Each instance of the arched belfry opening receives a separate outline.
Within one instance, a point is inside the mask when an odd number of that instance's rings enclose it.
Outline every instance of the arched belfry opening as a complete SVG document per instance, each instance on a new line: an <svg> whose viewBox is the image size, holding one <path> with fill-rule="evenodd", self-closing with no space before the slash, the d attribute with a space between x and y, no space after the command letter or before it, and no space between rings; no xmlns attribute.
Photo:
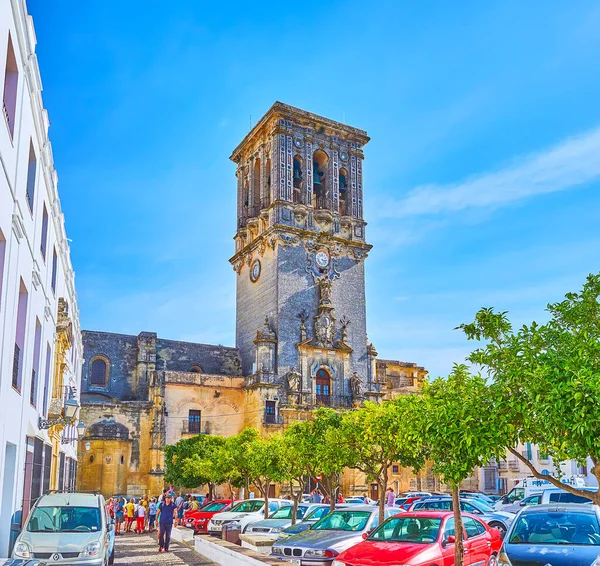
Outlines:
<svg viewBox="0 0 600 566"><path fill-rule="evenodd" d="M348 195L348 173L346 169L341 168L339 172L339 215L348 215L348 204L349 200Z"/></svg>
<svg viewBox="0 0 600 566"><path fill-rule="evenodd" d="M254 163L253 174L253 180L252 184L253 188L252 193L252 204L250 214L251 218L252 217L258 216L261 208L261 162L260 158L256 158Z"/></svg>
<svg viewBox="0 0 600 566"><path fill-rule="evenodd" d="M328 181L327 177L329 161L328 155L323 151L319 149L313 153L313 207L316 209L325 209L329 208L328 203Z"/></svg>
<svg viewBox="0 0 600 566"><path fill-rule="evenodd" d="M268 208L271 203L271 159L267 158L265 162L265 176L266 184L263 197L262 208Z"/></svg>
<svg viewBox="0 0 600 566"><path fill-rule="evenodd" d="M293 159L293 202L298 204L302 203L302 196L303 176L302 159L299 155L295 155Z"/></svg>

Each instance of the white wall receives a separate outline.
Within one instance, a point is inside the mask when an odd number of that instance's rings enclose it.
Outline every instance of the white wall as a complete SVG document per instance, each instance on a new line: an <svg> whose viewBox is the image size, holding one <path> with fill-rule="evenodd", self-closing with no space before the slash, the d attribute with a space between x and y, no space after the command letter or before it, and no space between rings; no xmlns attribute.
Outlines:
<svg viewBox="0 0 600 566"><path fill-rule="evenodd" d="M36 41L31 17L27 15L24 0L0 0L0 83L4 88L4 74L9 32L12 39L19 71L14 135L10 135L4 113L0 111L0 231L6 241L3 266L0 258L0 422L0 558L6 554L8 525L5 520L5 514L21 507L26 446L26 436L37 437L48 441L47 433L38 429L38 421L44 405L44 381L46 370L46 349L49 344L52 351L50 362L53 367L58 298L62 297L68 302L74 333L73 352L68 352L64 383L79 388L82 359L82 348L79 318L69 247L64 230L64 221L56 188L57 176L54 170L51 146L48 140L48 117L42 105L40 75L34 50ZM20 280L28 291L24 345L21 355L22 379L19 392L12 385L12 377ZM36 316L41 325L41 337L37 394L34 407L30 402L31 378L33 365ZM33 207L29 207L26 196L30 140L32 141L37 161ZM49 216L45 259L41 251L42 218L44 204ZM7 445L16 446L16 472L5 477L5 469L11 470L11 462L5 462ZM57 274L55 291L51 287L53 248L57 253ZM77 445L72 443L61 446L67 457L77 458ZM51 366L47 396L51 395L53 370ZM8 493L12 501L5 501Z"/></svg>

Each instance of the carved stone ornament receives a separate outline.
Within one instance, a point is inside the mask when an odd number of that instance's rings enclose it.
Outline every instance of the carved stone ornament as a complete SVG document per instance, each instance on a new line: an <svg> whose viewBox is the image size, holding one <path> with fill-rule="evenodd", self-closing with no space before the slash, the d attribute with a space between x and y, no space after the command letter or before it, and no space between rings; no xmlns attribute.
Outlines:
<svg viewBox="0 0 600 566"><path fill-rule="evenodd" d="M291 392L300 392L301 388L301 375L296 369L292 369L286 376L287 379L288 389Z"/></svg>
<svg viewBox="0 0 600 566"><path fill-rule="evenodd" d="M331 280L327 278L322 278L318 280L320 292L320 306L331 306Z"/></svg>
<svg viewBox="0 0 600 566"><path fill-rule="evenodd" d="M262 330L257 330L256 337L254 342L275 342L277 341L275 332L270 327L268 315L265 318L264 324Z"/></svg>
<svg viewBox="0 0 600 566"><path fill-rule="evenodd" d="M334 343L335 335L335 320L330 309L320 309L319 313L315 318L314 324L315 338L318 345L323 347L332 348Z"/></svg>
<svg viewBox="0 0 600 566"><path fill-rule="evenodd" d="M297 315L300 320L300 338L301 342L304 342L307 338L307 330L306 323L308 319L308 315L305 309L304 309Z"/></svg>
<svg viewBox="0 0 600 566"><path fill-rule="evenodd" d="M363 381L357 372L354 372L350 379L350 385L353 398L359 398L363 396L362 387Z"/></svg>
<svg viewBox="0 0 600 566"><path fill-rule="evenodd" d="M345 315L340 319L341 333L341 339L343 343L347 342L348 325L349 326L350 325L350 321Z"/></svg>

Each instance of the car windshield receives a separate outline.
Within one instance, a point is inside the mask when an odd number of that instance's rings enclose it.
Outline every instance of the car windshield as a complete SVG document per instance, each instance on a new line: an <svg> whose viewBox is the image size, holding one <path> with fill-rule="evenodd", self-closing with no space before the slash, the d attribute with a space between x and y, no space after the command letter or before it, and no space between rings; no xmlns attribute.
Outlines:
<svg viewBox="0 0 600 566"><path fill-rule="evenodd" d="M291 519L293 512L293 506L285 506L276 511L270 515L269 519ZM297 519L301 519L304 515L309 507L305 506L299 505L297 509L296 516Z"/></svg>
<svg viewBox="0 0 600 566"><path fill-rule="evenodd" d="M230 510L233 512L256 512L261 510L264 506L264 501L255 499L256 500L252 500L244 501L239 503Z"/></svg>
<svg viewBox="0 0 600 566"><path fill-rule="evenodd" d="M211 502L213 503L209 503L203 507L201 509L202 512L215 512L223 510L228 504L229 503L221 502Z"/></svg>
<svg viewBox="0 0 600 566"><path fill-rule="evenodd" d="M329 508L327 507L317 507L306 516L304 520L306 520L315 519L313 520L320 519L324 515L329 513Z"/></svg>
<svg viewBox="0 0 600 566"><path fill-rule="evenodd" d="M597 516L593 513L584 513L576 511L558 511L543 513L529 513L521 514L517 519L514 527L511 532L509 544L545 545L584 545L591 546L596 545L600 546L600 527Z"/></svg>
<svg viewBox="0 0 600 566"><path fill-rule="evenodd" d="M471 505L484 513L494 513L494 509L489 506L485 502L478 499L474 500L476 498L471 498L467 501L461 501L461 508L463 507L463 503L465 503L464 508L465 506L465 511L469 512L468 506Z"/></svg>
<svg viewBox="0 0 600 566"><path fill-rule="evenodd" d="M27 530L30 532L96 532L101 530L101 518L99 509L94 507L48 506L50 507L36 507L33 511L28 523Z"/></svg>
<svg viewBox="0 0 600 566"><path fill-rule="evenodd" d="M437 540L441 525L442 520L440 518L404 517L393 517L384 523L375 531L369 536L369 540L397 542L405 542L427 544L433 543Z"/></svg>
<svg viewBox="0 0 600 566"><path fill-rule="evenodd" d="M339 510L329 514L318 521L312 528L314 530L331 530L354 531L360 531L364 529L372 513L365 511Z"/></svg>

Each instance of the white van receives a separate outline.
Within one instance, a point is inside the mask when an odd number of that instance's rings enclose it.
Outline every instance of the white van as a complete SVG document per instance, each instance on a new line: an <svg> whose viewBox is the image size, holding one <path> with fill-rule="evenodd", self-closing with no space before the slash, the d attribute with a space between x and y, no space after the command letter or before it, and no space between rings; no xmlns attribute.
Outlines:
<svg viewBox="0 0 600 566"><path fill-rule="evenodd" d="M561 489L554 487L550 489L547 489L542 493L531 495L519 502L519 508L532 505L559 503L569 503L592 504L592 500L582 496L576 495ZM593 492L597 491L597 488L591 487L579 488L581 489Z"/></svg>
<svg viewBox="0 0 600 566"><path fill-rule="evenodd" d="M22 530L16 539L12 558L31 559L39 559L54 564L62 564L98 566L107 566L114 562L114 528L106 510L104 497L97 493L51 492L40 497L31 510Z"/></svg>
<svg viewBox="0 0 600 566"><path fill-rule="evenodd" d="M520 509L520 503L523 499L538 495L549 489L558 489L551 482L532 477L529 477L519 480L513 489L506 495L496 502L493 509L517 513ZM585 480L580 477L573 476L568 478L562 478L562 483L568 484L580 488L586 486Z"/></svg>

